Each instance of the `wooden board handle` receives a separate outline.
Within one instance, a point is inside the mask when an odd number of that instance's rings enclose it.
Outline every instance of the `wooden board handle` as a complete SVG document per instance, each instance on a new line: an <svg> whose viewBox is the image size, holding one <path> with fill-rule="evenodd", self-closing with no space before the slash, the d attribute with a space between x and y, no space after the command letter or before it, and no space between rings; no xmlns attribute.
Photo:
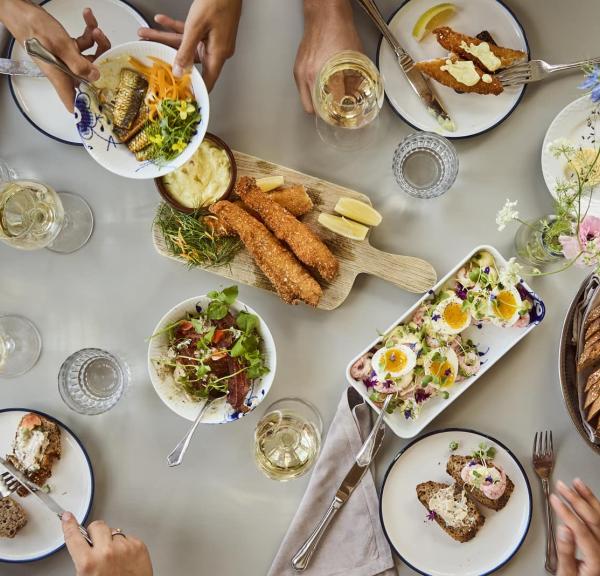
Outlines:
<svg viewBox="0 0 600 576"><path fill-rule="evenodd" d="M417 293L424 293L433 287L437 281L437 274L431 263L418 258L387 253L374 248L369 245L368 249L361 260L362 272L374 275L390 282L410 292Z"/></svg>

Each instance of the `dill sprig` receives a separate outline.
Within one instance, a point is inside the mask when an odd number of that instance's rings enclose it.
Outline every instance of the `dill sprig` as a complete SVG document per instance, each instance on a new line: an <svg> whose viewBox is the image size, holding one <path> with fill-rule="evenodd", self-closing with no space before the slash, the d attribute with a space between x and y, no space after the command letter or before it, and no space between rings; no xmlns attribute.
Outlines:
<svg viewBox="0 0 600 576"><path fill-rule="evenodd" d="M203 222L203 217L209 214L204 208L189 214L180 212L163 202L157 210L153 225L158 227L162 234L168 249L173 255L185 261L190 268L197 266L206 267L228 265L242 246L242 242L236 237L222 236L215 235L209 226Z"/></svg>

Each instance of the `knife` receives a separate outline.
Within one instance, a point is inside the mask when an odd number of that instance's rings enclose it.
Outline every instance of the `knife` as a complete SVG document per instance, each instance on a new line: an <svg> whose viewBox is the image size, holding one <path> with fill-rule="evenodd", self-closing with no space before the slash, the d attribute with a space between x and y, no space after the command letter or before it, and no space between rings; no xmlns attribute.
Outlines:
<svg viewBox="0 0 600 576"><path fill-rule="evenodd" d="M32 494L38 498L42 503L60 519L65 511L58 503L31 481L11 464L1 457L0 458L0 464L25 488ZM90 545L94 545L87 531L83 526L79 525L79 531Z"/></svg>
<svg viewBox="0 0 600 576"><path fill-rule="evenodd" d="M0 58L0 74L4 74L12 76L41 77L45 77L45 74L41 70L34 62L26 61L20 61L2 58Z"/></svg>
<svg viewBox="0 0 600 576"><path fill-rule="evenodd" d="M356 0L362 6L394 51L399 66L403 71L408 82L418 96L425 105L432 116L437 119L438 123L448 131L452 131L456 130L456 126L452 120L439 99L435 94L427 78L416 68L413 60L400 44L385 21L381 13L373 0Z"/></svg>
<svg viewBox="0 0 600 576"><path fill-rule="evenodd" d="M381 424L385 409L381 409L380 415L371 432L358 454L353 465L342 481L328 509L309 537L292 559L292 566L297 571L302 571L306 569L322 538L334 517L351 496L354 490L368 470L371 463L382 444L385 432L385 426ZM387 404L391 398L391 394L386 399Z"/></svg>

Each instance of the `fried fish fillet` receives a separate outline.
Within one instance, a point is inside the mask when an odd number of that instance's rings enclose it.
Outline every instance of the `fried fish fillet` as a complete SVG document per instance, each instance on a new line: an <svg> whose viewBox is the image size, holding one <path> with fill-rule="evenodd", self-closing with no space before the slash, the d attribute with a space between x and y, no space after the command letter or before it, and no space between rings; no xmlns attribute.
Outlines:
<svg viewBox="0 0 600 576"><path fill-rule="evenodd" d="M463 59L470 60L474 62L476 66L487 72L492 73L500 69L508 67L527 57L525 52L498 46L496 44L487 42L489 49L501 62L499 66L493 69L488 68L478 57L465 50L463 43L468 47L471 45L479 46L484 41L480 39L456 32L448 26L435 28L433 31L437 38L438 43L447 50L458 55Z"/></svg>
<svg viewBox="0 0 600 576"><path fill-rule="evenodd" d="M446 59L433 59L435 60L424 61L414 64L419 70L442 84L460 92L469 93L476 93L486 95L490 94L497 95L503 92L503 87L499 80L494 76L490 74L491 82L487 83L481 80L471 87L458 81L447 71L440 68L446 64ZM475 65L475 70L481 78L485 73Z"/></svg>
<svg viewBox="0 0 600 576"><path fill-rule="evenodd" d="M278 238L288 245L299 260L307 266L316 269L322 278L331 281L335 278L339 270L339 264L336 258L325 244L304 224L298 220L287 210L273 200L257 186L254 178L242 177L236 185L237 194L247 206L258 213L265 224L274 234Z"/></svg>
<svg viewBox="0 0 600 576"><path fill-rule="evenodd" d="M279 188L267 193L270 198L286 209L296 217L300 217L310 212L313 208L313 203L304 186L302 185L291 185ZM215 215L205 217L205 223L210 226L215 234L221 236L228 236L235 235L235 232L227 227L224 221ZM258 214L243 204L240 199L234 202L243 208L253 216L260 220Z"/></svg>
<svg viewBox="0 0 600 576"><path fill-rule="evenodd" d="M284 247L264 225L239 206L228 201L219 201L208 209L224 221L227 227L236 232L259 267L271 282L279 295L286 303L295 304L301 300L316 308L322 294L322 290L317 281L304 269L291 252Z"/></svg>

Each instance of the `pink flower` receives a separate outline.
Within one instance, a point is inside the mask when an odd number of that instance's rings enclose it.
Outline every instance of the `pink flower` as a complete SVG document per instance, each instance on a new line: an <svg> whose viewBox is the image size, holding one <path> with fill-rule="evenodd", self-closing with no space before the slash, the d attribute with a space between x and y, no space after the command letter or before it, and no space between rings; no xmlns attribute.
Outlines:
<svg viewBox="0 0 600 576"><path fill-rule="evenodd" d="M579 238L572 236L560 236L559 241L561 244L565 258L570 259L576 258L581 252L585 252L588 244L600 237L600 218L593 216L586 216L581 222L579 228ZM584 266L587 265L580 259L577 264Z"/></svg>
<svg viewBox="0 0 600 576"><path fill-rule="evenodd" d="M579 233L579 237L582 245L585 245L589 241L594 239L600 237L600 218L593 216L587 216L580 222Z"/></svg>
<svg viewBox="0 0 600 576"><path fill-rule="evenodd" d="M563 253L566 259L573 259L579 255L581 251L581 247L577 238L570 236L560 236L559 241L562 247Z"/></svg>

